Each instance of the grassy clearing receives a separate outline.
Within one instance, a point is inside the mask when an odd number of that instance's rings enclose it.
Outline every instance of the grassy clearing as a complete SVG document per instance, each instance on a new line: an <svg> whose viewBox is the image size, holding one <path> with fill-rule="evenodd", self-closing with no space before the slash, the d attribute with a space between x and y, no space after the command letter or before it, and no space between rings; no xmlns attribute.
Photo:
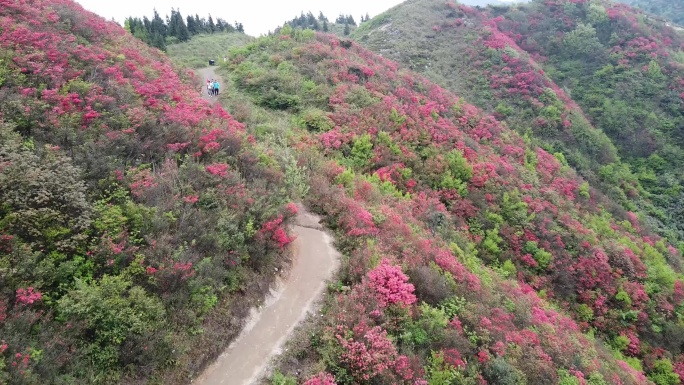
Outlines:
<svg viewBox="0 0 684 385"><path fill-rule="evenodd" d="M218 33L193 36L191 40L187 42L169 45L167 48L167 55L177 65L194 69L204 67L208 65L208 60L213 59L219 63L226 54L230 48L244 44L254 39L253 37L240 33Z"/></svg>

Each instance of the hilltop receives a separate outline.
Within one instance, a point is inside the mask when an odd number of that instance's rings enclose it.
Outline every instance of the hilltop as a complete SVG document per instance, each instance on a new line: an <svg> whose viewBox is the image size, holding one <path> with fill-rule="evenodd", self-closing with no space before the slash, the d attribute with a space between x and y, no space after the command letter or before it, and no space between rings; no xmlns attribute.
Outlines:
<svg viewBox="0 0 684 385"><path fill-rule="evenodd" d="M208 66L209 60L214 60L218 63L222 62L230 49L236 46L240 46L246 44L254 39L254 38L242 33L233 32L232 33L203 34L195 36L188 42L177 43L167 46L167 54L173 63L180 67L191 68L196 69Z"/></svg>

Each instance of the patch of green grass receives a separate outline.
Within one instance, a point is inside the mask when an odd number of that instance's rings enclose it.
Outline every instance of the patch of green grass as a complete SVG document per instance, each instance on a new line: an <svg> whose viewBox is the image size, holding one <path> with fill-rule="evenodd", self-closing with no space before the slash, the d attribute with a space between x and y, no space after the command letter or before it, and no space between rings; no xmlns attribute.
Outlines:
<svg viewBox="0 0 684 385"><path fill-rule="evenodd" d="M167 48L167 56L177 65L194 69L199 68L206 67L209 60L216 60L217 64L221 63L223 59L232 47L243 45L253 40L253 37L240 33L216 33L193 36L191 40L187 42L169 45Z"/></svg>

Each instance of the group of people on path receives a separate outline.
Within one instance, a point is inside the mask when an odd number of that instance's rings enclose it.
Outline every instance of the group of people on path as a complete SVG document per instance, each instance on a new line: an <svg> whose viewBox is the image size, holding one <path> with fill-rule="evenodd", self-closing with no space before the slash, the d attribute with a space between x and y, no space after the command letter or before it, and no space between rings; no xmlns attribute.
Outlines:
<svg viewBox="0 0 684 385"><path fill-rule="evenodd" d="M217 96L219 95L220 85L218 81L214 79L207 79L207 83L206 83L208 95L211 97L212 96Z"/></svg>

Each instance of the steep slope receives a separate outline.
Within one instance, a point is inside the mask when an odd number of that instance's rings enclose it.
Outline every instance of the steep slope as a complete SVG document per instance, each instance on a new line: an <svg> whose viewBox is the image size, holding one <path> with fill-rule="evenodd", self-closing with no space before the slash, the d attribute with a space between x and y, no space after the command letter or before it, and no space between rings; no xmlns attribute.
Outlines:
<svg viewBox="0 0 684 385"><path fill-rule="evenodd" d="M397 69L397 64L376 55L353 42L297 30L290 35L264 37L231 53L228 68L237 88L250 96L250 101L230 100L233 108L248 117L272 113L288 114L300 127L289 134L289 142L297 146L301 164L314 170L308 202L322 213L336 233L343 256L343 269L328 303L323 321L293 348L297 352L288 362L299 362L288 374L304 368L304 375L326 368L339 383L444 383L445 379L504 381L542 384L591 378L592 383L645 383L641 369L652 378L676 378L670 360L681 353L676 341L681 329L677 316L682 299L682 277L677 264L681 257L676 249L644 230L635 215L613 216L602 208L610 202L587 185L558 157L530 144L491 116L415 74ZM584 336L581 331L591 330L611 347L614 358L600 344ZM272 136L269 125L254 131L265 139ZM552 309L549 302L563 308L573 320ZM317 154L322 153L328 160L320 161Z"/></svg>
<svg viewBox="0 0 684 385"><path fill-rule="evenodd" d="M524 49L540 59L555 82L567 89L595 125L608 135L616 146L621 157L627 162L657 208L651 214L663 223L669 238L682 237L684 226L684 147L684 35L658 21L640 16L628 7L604 2L586 2L562 9L562 4L535 4L506 12L496 24L501 31L514 39ZM563 20L563 23L545 23L529 26L518 20L522 16L535 20ZM606 178L620 177L617 173ZM526 37L521 36L524 29Z"/></svg>
<svg viewBox="0 0 684 385"><path fill-rule="evenodd" d="M594 186L599 188L625 209L643 215L649 227L677 242L683 240L681 175L682 155L680 132L683 123L680 73L681 37L673 30L652 20L636 16L625 6L595 1L541 1L514 7L491 7L485 10L434 0L413 0L396 7L354 31L354 37L377 52L395 59L469 98L551 152L558 152ZM652 60L651 74L646 70Z"/></svg>
<svg viewBox="0 0 684 385"><path fill-rule="evenodd" d="M192 74L176 70L160 52L149 48L118 27L66 0L0 1L0 383L22 384L125 383L186 383L236 335L249 309L268 289L275 267L281 268L289 257L284 247L292 240L283 227L292 216L282 173L275 165L263 166L260 153L239 123L217 105L212 106L199 98Z"/></svg>

